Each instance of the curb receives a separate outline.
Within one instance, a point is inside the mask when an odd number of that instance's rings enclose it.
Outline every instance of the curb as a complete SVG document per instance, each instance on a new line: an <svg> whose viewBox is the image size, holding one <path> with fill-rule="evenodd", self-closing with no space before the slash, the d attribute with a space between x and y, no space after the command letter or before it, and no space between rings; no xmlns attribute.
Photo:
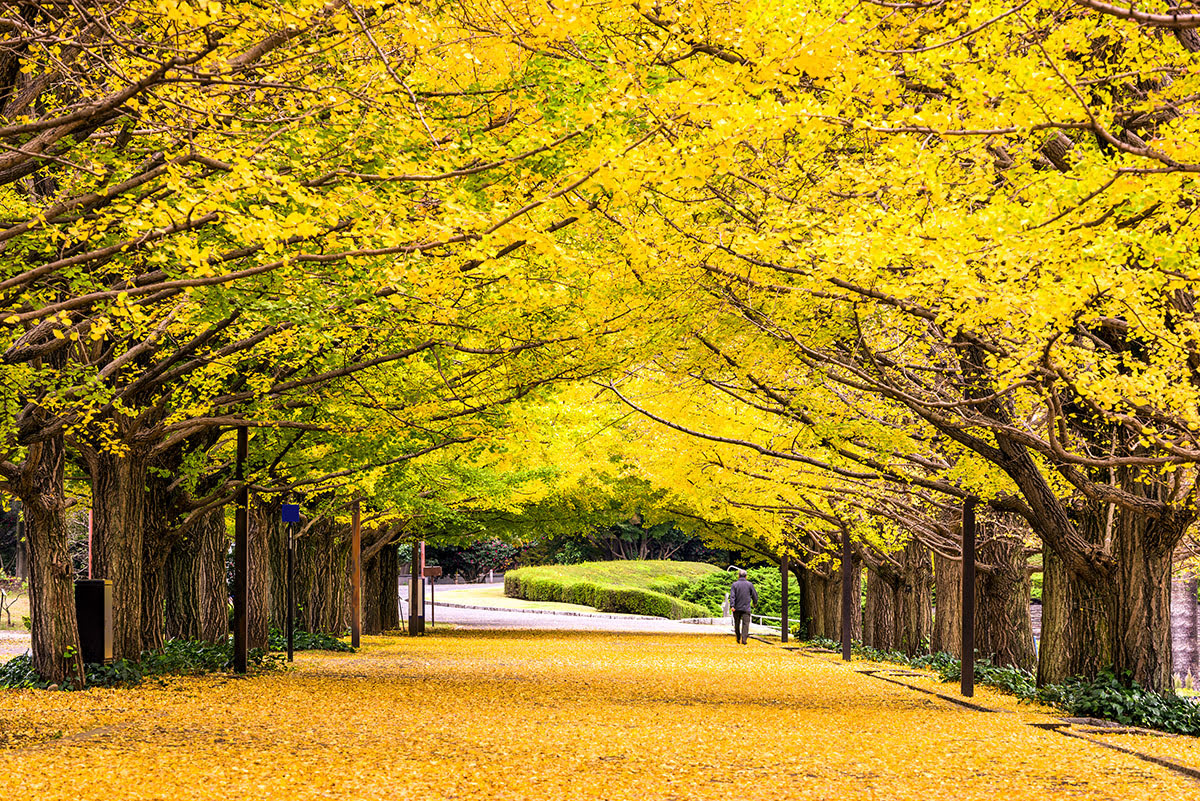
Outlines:
<svg viewBox="0 0 1200 801"><path fill-rule="evenodd" d="M698 618L675 620L660 617L612 613L590 612L578 612L563 610L523 609L462 604L437 601L434 606L496 612L509 612L543 614L606 619L620 619L650 621L660 621L695 624L699 624L703 621L714 621L713 625L722 619L718 618L710 619Z"/></svg>

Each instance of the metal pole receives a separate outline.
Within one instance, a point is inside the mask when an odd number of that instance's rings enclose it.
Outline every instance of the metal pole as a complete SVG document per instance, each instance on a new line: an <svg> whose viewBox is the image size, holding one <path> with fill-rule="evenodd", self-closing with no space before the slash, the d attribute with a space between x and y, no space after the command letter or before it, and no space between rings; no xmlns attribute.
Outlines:
<svg viewBox="0 0 1200 801"><path fill-rule="evenodd" d="M295 621L294 616L295 607L294 592L294 567L295 533L296 523L288 523L287 574L286 578L287 588L287 637L288 661L293 662Z"/></svg>
<svg viewBox="0 0 1200 801"><path fill-rule="evenodd" d="M844 661L851 662L851 636L852 624L851 607L853 599L853 586L852 582L850 533L847 527L842 530L842 557L841 561L842 583L842 656Z"/></svg>
<svg viewBox="0 0 1200 801"><path fill-rule="evenodd" d="M962 612L961 629L961 694L965 697L972 697L974 692L975 610L975 548L976 530L975 507L977 500L970 496L964 501L962 513L962 565L961 608Z"/></svg>
<svg viewBox="0 0 1200 801"><path fill-rule="evenodd" d="M435 579L431 575L430 580L430 628L433 629L435 622L435 598L434 589Z"/></svg>
<svg viewBox="0 0 1200 801"><path fill-rule="evenodd" d="M241 484L237 492L235 519L235 549L234 562L235 572L234 595L234 671L243 674L247 672L248 649L248 620L247 609L248 567L248 489L244 481L244 467L248 452L248 427L240 426L237 435L237 453L235 473L235 480Z"/></svg>
<svg viewBox="0 0 1200 801"><path fill-rule="evenodd" d="M789 636L788 603L788 587L789 583L788 562L788 556L786 552L781 557L780 565L781 575L781 641L787 644Z"/></svg>
<svg viewBox="0 0 1200 801"><path fill-rule="evenodd" d="M355 500L353 510L352 539L352 598L351 645L355 648L360 648L362 606L361 601L361 547L360 526L361 516L360 512L361 504L359 500Z"/></svg>

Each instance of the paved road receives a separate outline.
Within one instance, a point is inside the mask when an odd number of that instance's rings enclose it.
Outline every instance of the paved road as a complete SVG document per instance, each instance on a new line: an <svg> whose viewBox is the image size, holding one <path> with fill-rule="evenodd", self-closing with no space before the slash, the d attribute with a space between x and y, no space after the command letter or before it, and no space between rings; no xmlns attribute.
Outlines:
<svg viewBox="0 0 1200 801"><path fill-rule="evenodd" d="M598 613L573 613L537 610L529 611L490 608L486 609L452 606L454 592L450 587L440 588L434 594L437 602L433 617L434 623L453 624L464 628L507 629L588 630L628 632L667 633L687 633L730 636L732 632L730 621L726 620L709 623L687 623L652 617L627 615L609 615ZM0 631L0 661L22 654L30 648L30 640L28 631ZM753 625L753 633L773 633L776 631L763 626ZM401 611L406 614L406 598L402 598Z"/></svg>
<svg viewBox="0 0 1200 801"><path fill-rule="evenodd" d="M24 653L30 649L30 633L22 630L0 630L0 662Z"/></svg>

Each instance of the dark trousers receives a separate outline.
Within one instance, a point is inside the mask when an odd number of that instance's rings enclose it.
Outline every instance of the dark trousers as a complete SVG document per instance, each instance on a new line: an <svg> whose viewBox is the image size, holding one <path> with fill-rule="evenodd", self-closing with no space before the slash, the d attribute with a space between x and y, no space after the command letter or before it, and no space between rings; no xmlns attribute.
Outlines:
<svg viewBox="0 0 1200 801"><path fill-rule="evenodd" d="M739 611L735 610L733 613L734 632L739 643L748 643L749 628L751 611Z"/></svg>

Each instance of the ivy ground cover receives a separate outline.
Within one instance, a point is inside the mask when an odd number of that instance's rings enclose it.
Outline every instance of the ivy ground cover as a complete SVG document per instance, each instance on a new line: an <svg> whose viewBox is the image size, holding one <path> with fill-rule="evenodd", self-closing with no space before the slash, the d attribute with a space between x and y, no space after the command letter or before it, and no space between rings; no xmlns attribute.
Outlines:
<svg viewBox="0 0 1200 801"><path fill-rule="evenodd" d="M719 636L456 630L419 638L368 638L358 654L300 654L295 671L245 678L181 679L135 689L66 692L0 691L0 739L6 796L45 799L377 798L662 799L1117 799L1198 797L1200 784L1152 764L1027 725L1047 718L1038 708L995 705L1003 711L988 713L954 707L937 698L862 675L841 664L754 642L745 647Z"/></svg>

